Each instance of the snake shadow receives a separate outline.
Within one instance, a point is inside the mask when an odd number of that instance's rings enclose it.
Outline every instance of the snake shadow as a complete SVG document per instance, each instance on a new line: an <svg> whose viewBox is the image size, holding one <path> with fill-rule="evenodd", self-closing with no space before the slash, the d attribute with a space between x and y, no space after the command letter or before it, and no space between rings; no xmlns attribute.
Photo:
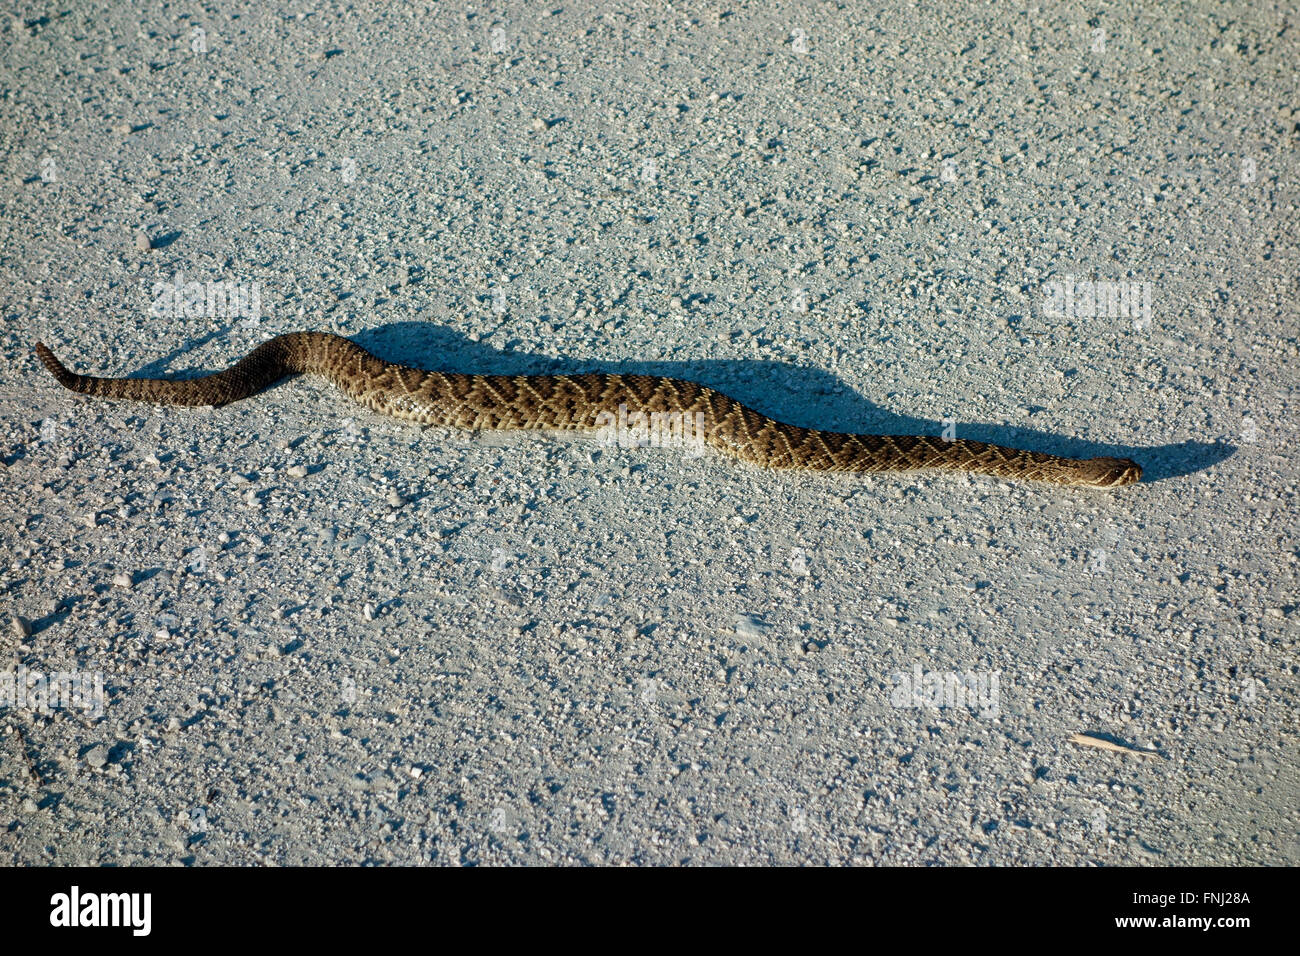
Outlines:
<svg viewBox="0 0 1300 956"><path fill-rule="evenodd" d="M942 423L892 411L865 399L827 370L779 361L716 359L688 361L604 361L554 358L515 350L518 340L507 342L503 350L471 340L448 326L427 322L400 321L359 331L347 337L383 359L426 369L509 375L597 372L667 376L693 380L722 392L774 418L796 425L837 431L888 434L941 435ZM1143 482L1157 482L1202 471L1230 457L1238 449L1229 443L1188 441L1163 445L1138 445L1087 440L1038 429L989 423L960 422L955 426L959 437L1075 458L1110 456L1134 459L1143 467ZM224 332L217 328L198 342L190 342L141 370L141 375L163 375L171 360Z"/></svg>

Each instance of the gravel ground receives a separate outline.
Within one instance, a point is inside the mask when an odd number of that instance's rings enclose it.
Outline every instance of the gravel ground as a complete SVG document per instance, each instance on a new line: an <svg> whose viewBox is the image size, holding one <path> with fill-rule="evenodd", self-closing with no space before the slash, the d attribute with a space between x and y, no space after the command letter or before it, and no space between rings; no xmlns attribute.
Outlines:
<svg viewBox="0 0 1300 956"><path fill-rule="evenodd" d="M0 860L20 864L497 863L1300 864L1297 697L1296 25L1282 3L974 5L942 12L849 4L643 2L529 7L209 4L201 16L162 3L37 5L0 20L0 276L4 313L0 374L0 675L102 674L103 695L45 711L18 696L0 710ZM318 381L296 380L217 411L110 404L61 391L30 354L39 338L81 372L158 375L221 368L273 333L335 329L394 361L483 372L615 369L696 378L789 421L841 430L949 433L1061 453L1131 455L1147 469L1141 485L1099 493L952 475L833 477L765 473L678 449L604 447L591 440L422 430L371 414ZM216 299L173 306L167 290L191 282L236 284L235 308ZM1125 310L1097 309L1085 292L1092 280L1123 284ZM1082 731L1130 753L1073 744Z"/></svg>

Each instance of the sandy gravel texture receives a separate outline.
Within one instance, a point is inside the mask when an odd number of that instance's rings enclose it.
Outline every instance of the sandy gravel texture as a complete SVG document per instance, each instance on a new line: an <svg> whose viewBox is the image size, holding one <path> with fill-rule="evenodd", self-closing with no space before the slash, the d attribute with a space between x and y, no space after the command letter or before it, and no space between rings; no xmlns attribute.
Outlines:
<svg viewBox="0 0 1300 956"><path fill-rule="evenodd" d="M1297 740L1297 22L1293 6L1271 3L966 5L563 3L535 6L263 4L29 4L0 20L0 416L0 674L102 674L103 708L0 706L0 861L21 864L1211 864L1300 864ZM87 400L58 388L29 351L40 338L80 372L161 375L222 368L272 334L301 328L339 331L394 361L483 372L609 369L693 377L788 421L843 430L942 433L1075 455L1128 454L1147 468L1144 483L1114 492L1075 491L954 475L831 477L765 473L675 449L413 428L357 408L320 381L294 380L224 409L164 409ZM1150 290L1150 315L1055 314L1045 290L1068 279ZM166 309L158 284L232 282L261 302L258 310ZM1071 744L1080 731L1156 752L1140 756Z"/></svg>

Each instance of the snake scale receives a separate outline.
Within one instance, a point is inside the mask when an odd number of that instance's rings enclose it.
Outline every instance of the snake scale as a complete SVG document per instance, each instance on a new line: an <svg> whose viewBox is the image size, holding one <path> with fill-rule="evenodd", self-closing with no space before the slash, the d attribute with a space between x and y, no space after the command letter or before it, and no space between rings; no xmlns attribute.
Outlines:
<svg viewBox="0 0 1300 956"><path fill-rule="evenodd" d="M186 380L93 377L73 373L41 342L33 347L40 360L64 387L86 395L181 406L217 406L249 397L291 373L313 373L324 377L361 405L397 418L422 424L473 429L593 430L621 408L644 414L687 414L701 426L703 441L738 460L769 468L835 472L898 472L935 469L975 473L1068 486L1115 487L1140 481L1142 468L1131 460L1109 457L1073 459L968 440L936 437L839 433L790 425L772 419L715 390L687 380L655 376L594 373L574 375L489 375L426 371L382 360L348 339L330 333L296 332L270 338L226 371Z"/></svg>

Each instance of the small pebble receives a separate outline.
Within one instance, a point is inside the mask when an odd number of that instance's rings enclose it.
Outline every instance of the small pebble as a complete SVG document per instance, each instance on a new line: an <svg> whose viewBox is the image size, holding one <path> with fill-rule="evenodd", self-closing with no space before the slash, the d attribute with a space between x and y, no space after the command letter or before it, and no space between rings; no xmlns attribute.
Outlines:
<svg viewBox="0 0 1300 956"><path fill-rule="evenodd" d="M9 628L13 635L19 639L23 639L31 635L32 631L30 623L26 618L18 615L11 615L9 619Z"/></svg>
<svg viewBox="0 0 1300 956"><path fill-rule="evenodd" d="M388 504L395 508L400 507L405 503L405 499L394 489L389 489L386 499Z"/></svg>
<svg viewBox="0 0 1300 956"><path fill-rule="evenodd" d="M291 466L287 470L287 474L292 477L297 478L303 478L309 473L305 466L299 464Z"/></svg>
<svg viewBox="0 0 1300 956"><path fill-rule="evenodd" d="M85 754L85 761L87 765L95 769L101 769L108 761L108 749L101 744L94 747Z"/></svg>
<svg viewBox="0 0 1300 956"><path fill-rule="evenodd" d="M112 578L112 584L117 587L128 589L133 588L133 578L131 574L124 572L119 572Z"/></svg>
<svg viewBox="0 0 1300 956"><path fill-rule="evenodd" d="M138 251L145 252L151 250L152 244L147 234L143 231L135 231L134 238L135 245Z"/></svg>

